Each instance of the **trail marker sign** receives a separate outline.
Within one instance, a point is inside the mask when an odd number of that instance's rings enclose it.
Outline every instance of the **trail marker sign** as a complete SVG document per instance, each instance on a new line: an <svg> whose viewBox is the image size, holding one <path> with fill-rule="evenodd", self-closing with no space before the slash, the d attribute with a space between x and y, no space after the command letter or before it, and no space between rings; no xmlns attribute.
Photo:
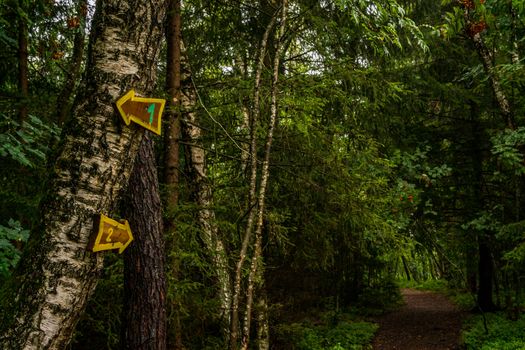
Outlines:
<svg viewBox="0 0 525 350"><path fill-rule="evenodd" d="M132 89L116 101L116 106L126 125L130 125L131 120L132 121L159 135L161 134L161 119L166 100L165 99L137 97L135 95L135 91Z"/></svg>
<svg viewBox="0 0 525 350"><path fill-rule="evenodd" d="M94 252L108 250L119 249L119 253L122 253L131 242L133 238L129 224L127 220L123 220L119 222L101 214L100 217L97 231L88 248Z"/></svg>

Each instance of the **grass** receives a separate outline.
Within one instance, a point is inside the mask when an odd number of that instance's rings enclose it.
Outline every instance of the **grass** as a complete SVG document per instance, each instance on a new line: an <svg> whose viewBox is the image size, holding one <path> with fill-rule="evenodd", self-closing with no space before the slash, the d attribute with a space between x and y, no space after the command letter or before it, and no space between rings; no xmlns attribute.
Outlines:
<svg viewBox="0 0 525 350"><path fill-rule="evenodd" d="M400 288L411 288L419 290L431 291L444 294L452 300L460 309L465 310L472 310L475 306L475 296L469 293L464 290L460 290L452 288L450 288L449 283L445 280L428 280L419 282L413 280L409 281L405 280L396 281Z"/></svg>
<svg viewBox="0 0 525 350"><path fill-rule="evenodd" d="M378 327L375 323L367 322L355 319L351 314L341 314L335 315L330 312L322 316L323 320L316 324L307 321L299 323L285 324L279 325L276 329L276 336L280 341L282 348L298 350L366 350L371 349L371 342Z"/></svg>
<svg viewBox="0 0 525 350"><path fill-rule="evenodd" d="M465 329L462 335L465 346L467 350L521 350L525 349L525 315L521 315L519 319L515 321L509 320L504 313L485 313L487 321L488 334L485 330L483 323L483 317L480 315L471 316L465 323Z"/></svg>

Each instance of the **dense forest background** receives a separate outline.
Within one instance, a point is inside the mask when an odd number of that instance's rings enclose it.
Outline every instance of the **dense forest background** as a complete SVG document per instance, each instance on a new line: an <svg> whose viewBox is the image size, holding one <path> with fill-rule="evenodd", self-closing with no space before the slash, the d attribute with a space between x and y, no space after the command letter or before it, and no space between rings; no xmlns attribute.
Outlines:
<svg viewBox="0 0 525 350"><path fill-rule="evenodd" d="M251 1L171 0L152 23L161 27L164 34L139 30L150 38L142 55L154 74L131 73L119 86L136 88L138 95L168 99L160 137L134 124L126 127L117 113L105 119L112 130L132 130L136 148L113 165L130 164L123 187L104 214L129 220L136 240L122 255L107 252L91 253L104 258L103 267L93 272L92 293L71 322L76 326L69 349L117 349L125 346L132 317L123 316L131 305L153 304L154 297L130 295L143 285L132 281L147 269L162 288L160 301L166 313L168 347L178 349L357 349L369 342L376 327L362 318L383 312L399 304L399 286L439 280L475 313L482 313L480 337L466 337L467 344L487 337L486 312L494 312L509 329L523 327L525 260L525 131L524 66L525 4L518 0L463 0L459 1L391 0L269 0ZM73 137L87 148L92 143L78 130L89 94L111 77L94 73L100 49L97 45L101 31L125 10L130 22L143 17L139 0L127 5L112 1L1 0L0 5L0 199L0 274L3 333L13 325L8 318L18 275L28 277L24 264L54 233L46 225L55 218L49 214L59 167L78 161L80 172L89 171L78 158L67 159L62 152ZM490 348L522 349L525 336L518 332ZM80 234L66 236L74 242L84 242Z"/></svg>

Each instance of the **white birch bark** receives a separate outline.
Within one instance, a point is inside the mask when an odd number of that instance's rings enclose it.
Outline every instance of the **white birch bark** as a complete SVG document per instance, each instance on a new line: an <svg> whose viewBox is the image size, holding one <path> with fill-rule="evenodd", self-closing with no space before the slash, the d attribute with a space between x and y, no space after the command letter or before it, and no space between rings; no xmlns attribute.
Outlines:
<svg viewBox="0 0 525 350"><path fill-rule="evenodd" d="M244 320L243 339L241 349L247 350L249 345L249 338L251 326L251 313L252 311L254 290L256 283L263 284L262 247L263 225L267 184L269 180L269 171L271 148L273 141L273 136L278 116L278 86L280 57L282 49L281 41L283 37L286 24L287 6L287 0L283 0L281 20L277 36L275 57L273 63L273 74L271 98L271 110L266 142L265 147L265 157L263 161L261 173L261 181L258 195L257 216L257 221L255 233L255 247L252 259L248 282L246 307Z"/></svg>
<svg viewBox="0 0 525 350"><path fill-rule="evenodd" d="M489 76L493 92L501 112L502 116L507 127L513 130L517 128L511 114L511 108L507 97L496 74L491 53L488 50L481 36L481 33L477 33L472 36L472 39L476 47L478 53L481 59L486 72Z"/></svg>
<svg viewBox="0 0 525 350"><path fill-rule="evenodd" d="M194 198L198 206L198 221L201 228L202 238L214 267L219 289L219 298L221 306L221 316L223 320L225 335L229 334L230 310L232 297L231 292L231 285L227 255L224 244L220 238L213 206L213 196L211 187L208 180L205 161L206 157L205 151L201 144L201 138L202 134L195 110L197 102L197 94L192 80L190 67L184 45L181 41L181 101L182 117L181 130L183 138L187 140L188 153L187 160L191 173L191 178L194 188L192 189Z"/></svg>
<svg viewBox="0 0 525 350"><path fill-rule="evenodd" d="M481 34L483 33L477 31L469 34L469 28L474 28L473 22L472 22L468 8L464 11L465 24L466 22L467 33L471 38L484 67L485 71L489 76L491 87L499 107L503 119L507 128L514 130L516 129L516 125L512 116L510 104L506 95L502 87L501 86L499 78L496 73L492 55L486 46Z"/></svg>
<svg viewBox="0 0 525 350"><path fill-rule="evenodd" d="M118 97L132 87L144 92L155 82L155 68L162 36L161 25L164 15L163 1L126 1L99 1L93 25L87 78L80 104L65 130L60 151L53 166L53 173L48 185L48 193L41 206L41 225L32 235L21 263L9 285L1 291L4 299L0 313L0 348L13 350L26 349L66 349L78 320L85 307L87 300L95 288L102 266L104 253L94 253L86 249L93 231L95 215L101 213L111 215L120 191L127 184L143 131L136 126L126 127L114 110L113 104Z"/></svg>
<svg viewBox="0 0 525 350"><path fill-rule="evenodd" d="M257 66L255 73L254 92L253 110L251 114L250 131L250 151L249 155L251 160L250 164L251 168L248 203L248 217L245 231L242 242L238 260L236 266L233 289L233 296L231 310L231 315L230 336L229 345L232 350L237 349L237 345L239 334L239 306L241 291L242 273L242 269L247 256L248 248L252 239L253 225L255 217L256 194L257 186L257 135L256 128L260 114L260 88L262 71L264 66L264 59L269 35L275 23L275 17L273 17L266 29L261 42Z"/></svg>

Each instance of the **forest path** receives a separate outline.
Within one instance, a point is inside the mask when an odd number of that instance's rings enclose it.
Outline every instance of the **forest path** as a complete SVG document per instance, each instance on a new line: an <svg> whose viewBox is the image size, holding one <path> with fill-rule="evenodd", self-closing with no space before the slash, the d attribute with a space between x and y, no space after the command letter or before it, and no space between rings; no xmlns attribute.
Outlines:
<svg viewBox="0 0 525 350"><path fill-rule="evenodd" d="M459 349L459 338L464 314L444 296L436 293L403 288L402 293L405 305L399 309L375 319L380 326L379 330L372 345L374 350L446 350Z"/></svg>

